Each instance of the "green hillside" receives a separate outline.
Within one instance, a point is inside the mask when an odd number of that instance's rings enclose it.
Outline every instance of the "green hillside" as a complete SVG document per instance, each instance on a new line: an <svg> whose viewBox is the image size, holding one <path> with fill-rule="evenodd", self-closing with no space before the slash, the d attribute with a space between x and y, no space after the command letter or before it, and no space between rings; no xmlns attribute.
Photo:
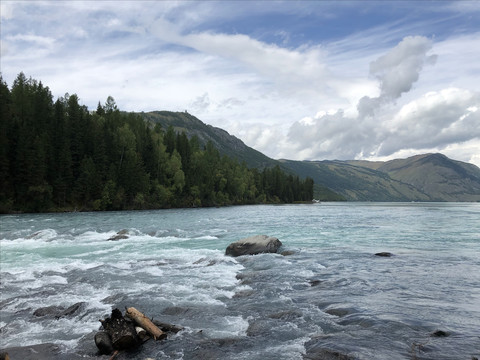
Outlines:
<svg viewBox="0 0 480 360"><path fill-rule="evenodd" d="M385 163L377 169L387 174L392 178L412 185L429 195L432 200L441 201L480 201L480 169L474 165L450 159L444 155L440 154L424 154L405 159L393 160Z"/></svg>
<svg viewBox="0 0 480 360"><path fill-rule="evenodd" d="M292 169L297 172L300 176L309 176L313 178L316 184L323 185L342 196L347 200L352 201L429 201L430 197L413 186L393 179L388 174L365 167L352 165L346 162L336 161L298 161L282 160L284 166Z"/></svg>
<svg viewBox="0 0 480 360"><path fill-rule="evenodd" d="M350 201L480 201L480 169L475 165L450 159L443 154L423 154L404 159L399 159L383 162L379 161L371 162L362 160L338 161L324 161L302 162L296 161L282 160L283 165L292 169L302 176L309 176L313 178L316 184L323 185L343 196Z"/></svg>
<svg viewBox="0 0 480 360"><path fill-rule="evenodd" d="M235 158L241 162L245 162L249 167L254 167L260 169L277 165L276 161L253 149L247 146L239 139L222 129L208 125L189 113L185 112L154 111L146 113L139 113L145 120L156 124L160 124L165 130L171 125L177 133L185 132L188 137L197 136L201 145L206 145L209 141L224 155Z"/></svg>

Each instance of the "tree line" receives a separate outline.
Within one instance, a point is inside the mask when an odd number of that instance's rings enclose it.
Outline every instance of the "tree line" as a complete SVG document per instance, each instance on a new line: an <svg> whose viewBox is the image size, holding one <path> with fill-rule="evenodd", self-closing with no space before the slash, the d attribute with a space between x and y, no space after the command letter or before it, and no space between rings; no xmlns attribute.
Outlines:
<svg viewBox="0 0 480 360"><path fill-rule="evenodd" d="M311 200L313 196L313 180L309 178L304 179L284 172L278 167L259 169L249 169L246 165L226 156L222 156L212 143L201 145L196 137L189 138L183 133L176 133L172 127L163 130L160 124L147 123L137 114L122 112L118 109L113 98L109 96L104 105L98 104L96 111L89 111L87 107L81 104L76 94L63 96L54 101L50 90L40 82L19 73L10 89L0 75L0 212L25 212L144 209L268 203L286 203Z"/></svg>

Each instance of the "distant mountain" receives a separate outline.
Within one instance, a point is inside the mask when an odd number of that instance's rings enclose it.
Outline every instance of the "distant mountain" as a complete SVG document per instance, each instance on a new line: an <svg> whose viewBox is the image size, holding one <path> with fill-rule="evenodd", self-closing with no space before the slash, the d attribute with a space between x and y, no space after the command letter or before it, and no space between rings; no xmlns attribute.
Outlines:
<svg viewBox="0 0 480 360"><path fill-rule="evenodd" d="M311 176L315 182L323 185L342 196L347 200L352 201L430 201L431 199L427 194L421 191L412 185L393 179L386 173L366 167L354 165L344 161L299 161L281 160L285 167L290 168L295 171L301 176Z"/></svg>
<svg viewBox="0 0 480 360"><path fill-rule="evenodd" d="M443 154L427 154L389 161L360 161L356 160L342 161L335 160L309 161L274 160L251 148L224 130L204 123L194 116L184 112L154 111L140 114L144 119L153 123L159 123L166 130L171 124L177 132L184 131L188 137L195 135L199 138L201 145L211 141L221 153L245 162L250 167L263 168L278 165L285 170L298 174L302 178L309 176L315 180L315 197L323 200L373 201L480 201L480 169L475 165L450 159Z"/></svg>
<svg viewBox="0 0 480 360"><path fill-rule="evenodd" d="M433 201L480 201L480 169L475 165L450 159L442 154L437 153L435 154L427 154L414 156L406 159L399 159L386 162L377 168L377 170L386 173L393 179L410 184L430 196Z"/></svg>
<svg viewBox="0 0 480 360"><path fill-rule="evenodd" d="M415 156L405 159L398 159L384 162L378 161L373 162L352 160L348 161L299 161L281 160L286 166L291 168L301 175L312 177L316 183L322 184L351 201L471 201L475 202L480 201L480 169L475 165L450 159L444 155L436 153Z"/></svg>

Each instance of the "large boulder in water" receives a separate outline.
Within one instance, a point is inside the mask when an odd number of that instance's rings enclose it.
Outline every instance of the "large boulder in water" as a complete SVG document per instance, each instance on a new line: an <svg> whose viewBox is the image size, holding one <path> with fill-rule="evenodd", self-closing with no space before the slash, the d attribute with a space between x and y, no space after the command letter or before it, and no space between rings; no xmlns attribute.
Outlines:
<svg viewBox="0 0 480 360"><path fill-rule="evenodd" d="M278 238L272 237L265 235L258 235L239 240L230 244L227 248L225 253L226 255L235 257L245 255L251 255L263 253L276 253L282 244Z"/></svg>

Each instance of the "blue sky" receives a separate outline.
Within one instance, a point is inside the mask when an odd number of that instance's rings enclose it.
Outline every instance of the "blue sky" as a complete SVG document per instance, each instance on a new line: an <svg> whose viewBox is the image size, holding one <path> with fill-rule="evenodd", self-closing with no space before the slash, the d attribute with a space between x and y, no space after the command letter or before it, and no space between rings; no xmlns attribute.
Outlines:
<svg viewBox="0 0 480 360"><path fill-rule="evenodd" d="M206 123L223 128L249 145L271 157L304 160L341 159L390 159L428 152L441 152L455 159L480 164L480 1L132 1L1 1L1 74L10 87L20 71L48 85L55 97L75 92L83 103L93 110L111 94L121 110L148 111L154 110L187 111Z"/></svg>

